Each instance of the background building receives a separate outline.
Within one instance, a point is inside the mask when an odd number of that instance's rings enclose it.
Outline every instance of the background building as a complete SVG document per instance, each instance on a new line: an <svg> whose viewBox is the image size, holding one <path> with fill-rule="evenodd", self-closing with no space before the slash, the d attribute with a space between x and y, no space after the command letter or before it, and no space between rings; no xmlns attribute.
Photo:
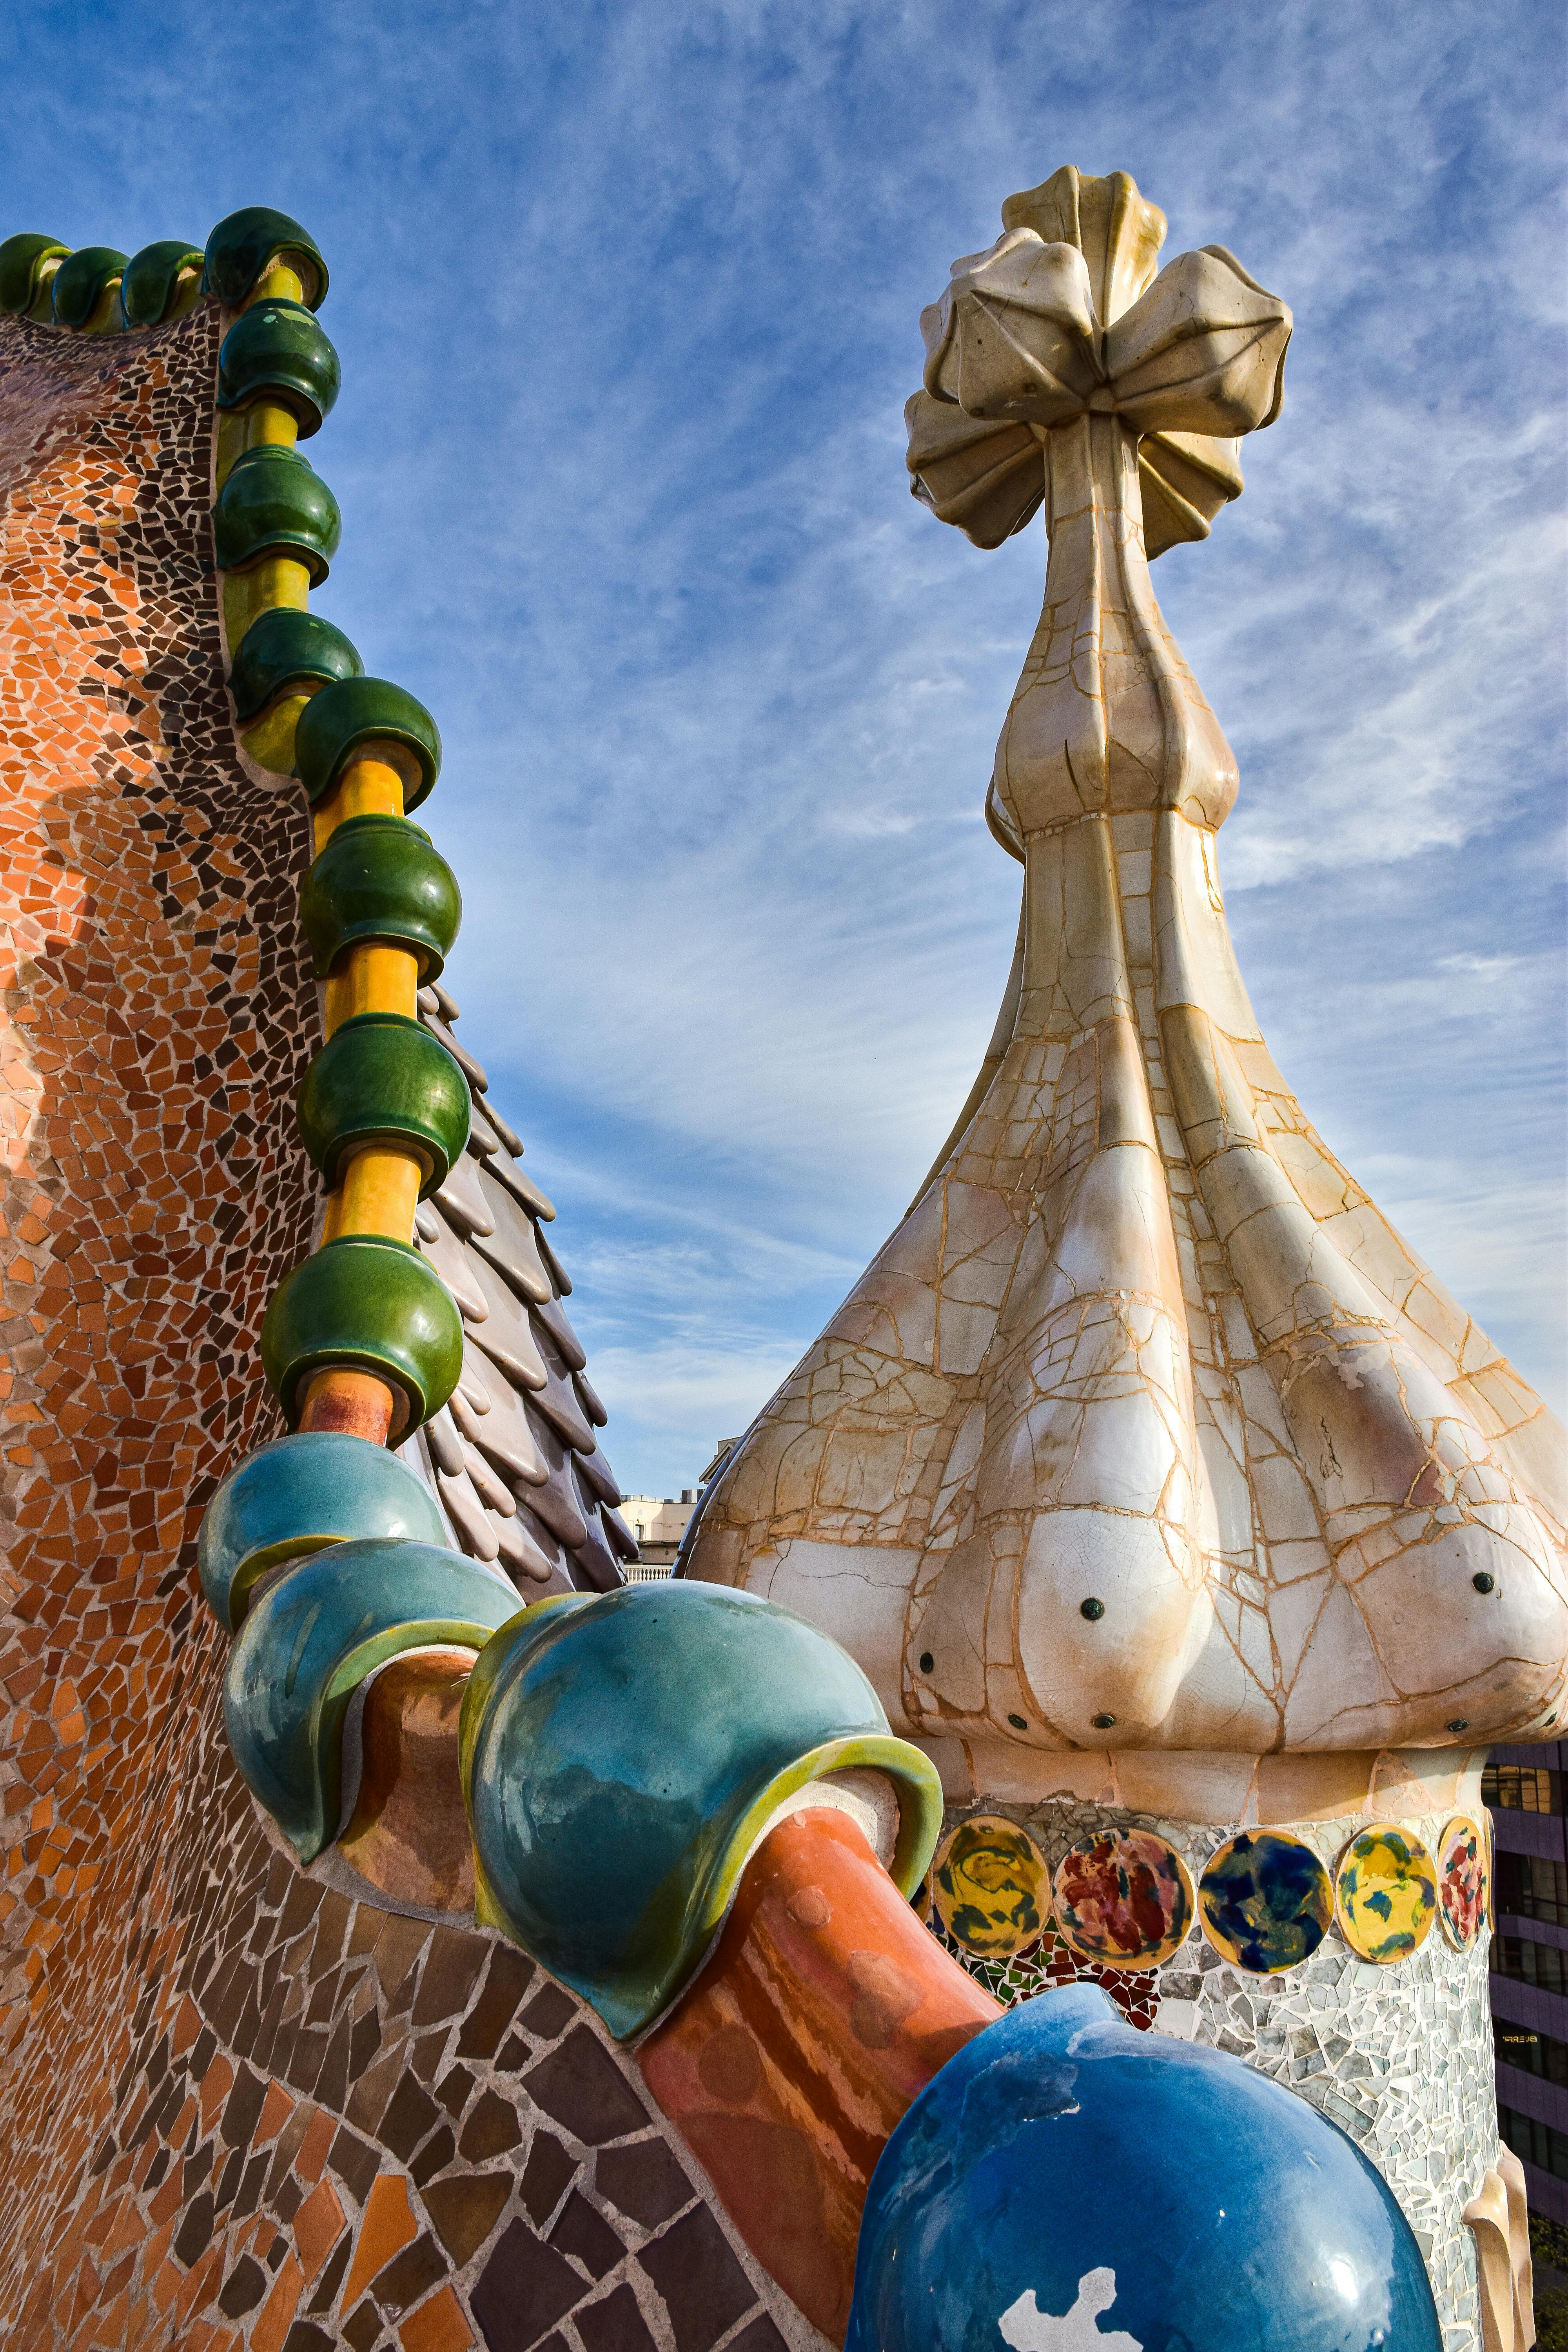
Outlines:
<svg viewBox="0 0 1568 2352"><path fill-rule="evenodd" d="M717 1472L736 1439L721 1437L696 1487L682 1487L679 1497L636 1495L623 1497L619 1512L638 1541L639 1563L626 1570L628 1580L653 1580L669 1574L701 1493Z"/></svg>
<svg viewBox="0 0 1568 2352"><path fill-rule="evenodd" d="M1564 1745L1554 1743L1526 1747L1498 1746L1482 1783L1495 1826L1495 1921L1490 1979L1500 2134L1525 2165L1531 2210L1568 2224L1568 1831L1563 1810Z"/></svg>
<svg viewBox="0 0 1568 2352"><path fill-rule="evenodd" d="M619 1507L621 1516L637 1539L639 1561L626 1570L629 1580L645 1580L668 1576L696 1504L697 1488L682 1488L679 1497L637 1495L626 1496Z"/></svg>

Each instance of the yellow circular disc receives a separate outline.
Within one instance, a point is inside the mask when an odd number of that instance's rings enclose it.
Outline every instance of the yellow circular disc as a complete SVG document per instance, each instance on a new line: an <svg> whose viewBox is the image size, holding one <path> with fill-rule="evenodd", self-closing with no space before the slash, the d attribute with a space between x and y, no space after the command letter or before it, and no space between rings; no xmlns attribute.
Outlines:
<svg viewBox="0 0 1568 2352"><path fill-rule="evenodd" d="M1100 1831L1071 1847L1057 1870L1054 1893L1057 1925L1065 1940L1082 1956L1111 1967L1147 1969L1171 1958L1185 1939L1196 1916L1193 1883L1183 1857L1166 1839L1149 1830Z"/></svg>
<svg viewBox="0 0 1568 2352"><path fill-rule="evenodd" d="M1456 1949L1465 1951L1473 1948L1489 1914L1489 1877L1485 1833L1472 1818L1458 1815L1448 1822L1440 1838L1436 1861L1436 1884L1441 1925L1446 1937Z"/></svg>
<svg viewBox="0 0 1568 2352"><path fill-rule="evenodd" d="M1043 1855L1026 1831L1003 1817L981 1814L955 1825L940 1845L931 1874L931 1907L940 1923L964 1949L979 1957L1002 1958L1023 1952L1041 1936L1047 1906L1049 1874Z"/></svg>
<svg viewBox="0 0 1568 2352"><path fill-rule="evenodd" d="M1347 1845L1339 1864L1335 1886L1336 1914L1341 1929L1352 1949L1368 1960L1384 1966L1410 1957L1425 1940L1437 1915L1436 1865L1426 1846L1415 1835L1394 1828L1382 1827L1363 1832Z"/></svg>

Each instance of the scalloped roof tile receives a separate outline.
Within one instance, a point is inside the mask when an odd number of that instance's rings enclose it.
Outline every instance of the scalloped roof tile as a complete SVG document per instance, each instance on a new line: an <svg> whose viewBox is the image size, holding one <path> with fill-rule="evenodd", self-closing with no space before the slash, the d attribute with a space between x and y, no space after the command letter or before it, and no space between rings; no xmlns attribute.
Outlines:
<svg viewBox="0 0 1568 2352"><path fill-rule="evenodd" d="M555 1208L519 1165L522 1142L482 1097L489 1082L482 1066L456 1042L458 1006L445 989L430 985L418 992L419 1017L462 1066L474 1099L474 1126L468 1151L417 1213L415 1240L458 1306L464 1326L464 1370L451 1402L401 1451L436 1495L457 1547L472 1558L501 1564L520 1591L520 1604L558 1591L606 1590L625 1581L620 1565L638 1557L635 1539L616 1511L621 1491L595 1438L605 1412L584 1375L586 1354L560 1302L572 1286L539 1227Z"/></svg>

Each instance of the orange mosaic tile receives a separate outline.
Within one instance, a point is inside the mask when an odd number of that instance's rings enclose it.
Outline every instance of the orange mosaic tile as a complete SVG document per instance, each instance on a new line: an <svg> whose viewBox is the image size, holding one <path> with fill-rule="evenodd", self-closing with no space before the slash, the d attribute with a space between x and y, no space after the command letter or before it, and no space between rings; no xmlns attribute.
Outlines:
<svg viewBox="0 0 1568 2352"><path fill-rule="evenodd" d="M403 2324L397 2338L403 2352L463 2352L476 2341L451 2288L444 2287Z"/></svg>
<svg viewBox="0 0 1568 2352"><path fill-rule="evenodd" d="M345 2301L351 2306L381 2270L417 2235L418 2226L410 2209L407 2180L401 2175L384 2175L374 2182L367 2203L345 2289Z"/></svg>

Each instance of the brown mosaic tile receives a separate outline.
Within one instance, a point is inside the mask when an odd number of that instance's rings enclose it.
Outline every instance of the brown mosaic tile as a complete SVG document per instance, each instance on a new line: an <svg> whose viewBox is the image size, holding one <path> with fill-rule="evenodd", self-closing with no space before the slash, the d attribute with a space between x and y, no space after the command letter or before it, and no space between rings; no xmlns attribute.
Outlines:
<svg viewBox="0 0 1568 2352"><path fill-rule="evenodd" d="M645 2346L654 2352L656 2342L628 2285L622 2284L602 2301L579 2308L574 2321L586 2352L641 2352Z"/></svg>
<svg viewBox="0 0 1568 2352"><path fill-rule="evenodd" d="M536 2237L520 2219L510 2225L489 2259L469 2301L489 2352L530 2352L546 2331L584 2297L582 2275L564 2257Z"/></svg>
<svg viewBox="0 0 1568 2352"><path fill-rule="evenodd" d="M646 2246L637 2259L663 2299L672 2326L676 2352L707 2352L750 2307L754 2300L749 2282L711 2212L698 2207Z"/></svg>

